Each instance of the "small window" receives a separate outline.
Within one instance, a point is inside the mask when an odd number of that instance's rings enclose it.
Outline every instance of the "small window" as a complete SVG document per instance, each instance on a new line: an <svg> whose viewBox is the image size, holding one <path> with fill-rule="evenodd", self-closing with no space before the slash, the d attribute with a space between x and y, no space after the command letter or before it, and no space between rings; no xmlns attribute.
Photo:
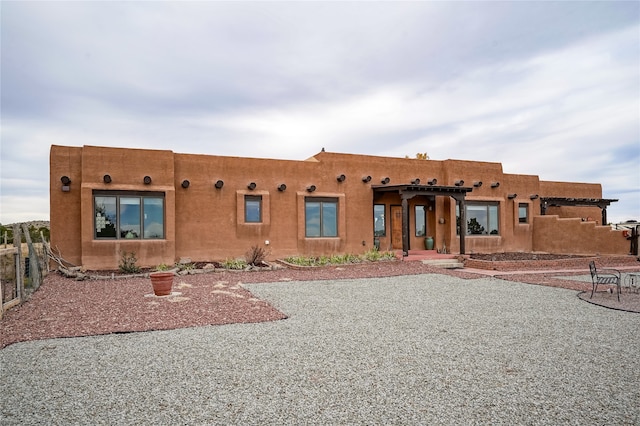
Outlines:
<svg viewBox="0 0 640 426"><path fill-rule="evenodd" d="M374 204L374 236L378 237L386 235L385 216L385 204Z"/></svg>
<svg viewBox="0 0 640 426"><path fill-rule="evenodd" d="M323 198L307 197L305 200L305 237L337 237L338 233L338 200L333 198Z"/></svg>
<svg viewBox="0 0 640 426"><path fill-rule="evenodd" d="M415 236L420 237L426 235L426 224L425 205L415 205Z"/></svg>
<svg viewBox="0 0 640 426"><path fill-rule="evenodd" d="M245 198L245 223L258 223L262 222L262 196L251 196L247 195Z"/></svg>
<svg viewBox="0 0 640 426"><path fill-rule="evenodd" d="M526 203L520 203L519 206L518 210L519 214L519 223L525 223L525 224L529 222L528 217L528 204Z"/></svg>

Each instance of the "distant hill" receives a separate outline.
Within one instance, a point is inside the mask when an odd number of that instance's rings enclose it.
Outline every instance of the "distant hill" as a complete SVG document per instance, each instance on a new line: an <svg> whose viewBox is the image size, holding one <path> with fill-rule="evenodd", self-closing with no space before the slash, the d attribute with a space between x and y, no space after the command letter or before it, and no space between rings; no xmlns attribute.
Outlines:
<svg viewBox="0 0 640 426"><path fill-rule="evenodd" d="M26 223L28 227L34 226L37 229L44 227L48 229L50 229L50 221L38 220L35 221L19 222L20 224L22 223ZM13 223L11 224L1 224L7 228L13 228Z"/></svg>

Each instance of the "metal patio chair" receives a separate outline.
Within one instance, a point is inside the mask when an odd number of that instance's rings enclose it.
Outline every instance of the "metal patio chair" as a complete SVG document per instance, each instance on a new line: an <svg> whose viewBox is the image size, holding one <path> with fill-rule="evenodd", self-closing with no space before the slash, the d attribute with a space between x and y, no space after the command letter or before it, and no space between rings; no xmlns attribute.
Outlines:
<svg viewBox="0 0 640 426"><path fill-rule="evenodd" d="M617 294L617 300L620 301L621 287L621 274L619 270L613 269L601 269L599 272L596 268L595 261L590 261L589 265L592 279L592 290L590 298L592 298L599 284L608 285L616 284Z"/></svg>

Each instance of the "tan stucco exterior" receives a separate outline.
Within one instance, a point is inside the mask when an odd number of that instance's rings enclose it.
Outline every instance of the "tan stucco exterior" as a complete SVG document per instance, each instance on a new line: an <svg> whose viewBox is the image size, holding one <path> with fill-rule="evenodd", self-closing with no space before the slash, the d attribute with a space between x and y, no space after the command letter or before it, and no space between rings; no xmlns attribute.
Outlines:
<svg viewBox="0 0 640 426"><path fill-rule="evenodd" d="M385 204L386 235L379 237L380 250L402 249L393 231L394 217L402 203L398 192L374 192L373 187L387 185L409 185L417 178L422 186L435 177L438 186L456 188L456 181L463 180L462 186L469 189L465 202L496 202L499 207L499 235L465 236L465 252L543 251L554 252L627 254L629 245L619 234L600 224L601 210L596 207L548 207L545 217L540 217L541 197L570 197L600 199L603 192L599 184L551 182L540 181L537 176L504 174L500 163L448 160L440 161L382 157L321 152L306 161L297 161L183 154L168 151L112 148L87 146L81 147L52 146L50 156L51 240L66 260L89 269L117 269L122 251L135 252L140 266L171 264L184 256L198 262L240 257L253 245L268 246L272 259L292 255L317 255L337 253L361 253L374 247L373 204ZM155 240L133 239L95 239L93 191L126 191L164 193L164 238ZM460 239L456 232L456 200L447 196L416 196L408 200L408 249L424 249L424 236L416 236L413 215L415 205L425 205L426 234L435 238L435 248L455 253L460 252ZM335 199L338 205L337 238L307 238L305 234L305 197L323 197ZM262 196L262 214L260 223L244 223L244 199L245 195ZM518 223L519 204L528 205L529 223ZM69 176L68 190L62 191L61 176ZM111 182L105 184L104 175L111 176ZM152 178L150 183L144 184L144 176ZM223 181L221 189L214 186L217 181ZM181 184L186 180L190 184L185 189ZM346 176L342 182L336 178L340 175ZM306 190L314 184L315 192ZM284 183L286 190L277 189ZM508 194L518 194L511 200Z"/></svg>

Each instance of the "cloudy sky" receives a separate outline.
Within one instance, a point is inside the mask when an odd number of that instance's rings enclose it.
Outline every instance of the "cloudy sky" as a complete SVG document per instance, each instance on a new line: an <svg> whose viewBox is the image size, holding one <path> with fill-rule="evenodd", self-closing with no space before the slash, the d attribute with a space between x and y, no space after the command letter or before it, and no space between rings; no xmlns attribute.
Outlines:
<svg viewBox="0 0 640 426"><path fill-rule="evenodd" d="M621 199L607 210L611 222L640 218L640 2L632 2L114 2L1 2L1 26L1 177L0 223L49 218L48 195L48 158L50 145L89 145L167 149L175 152L304 160L325 147L328 151L402 157L426 151L433 160L456 159L501 162L505 172L539 175L540 179L602 183L604 197Z"/></svg>

